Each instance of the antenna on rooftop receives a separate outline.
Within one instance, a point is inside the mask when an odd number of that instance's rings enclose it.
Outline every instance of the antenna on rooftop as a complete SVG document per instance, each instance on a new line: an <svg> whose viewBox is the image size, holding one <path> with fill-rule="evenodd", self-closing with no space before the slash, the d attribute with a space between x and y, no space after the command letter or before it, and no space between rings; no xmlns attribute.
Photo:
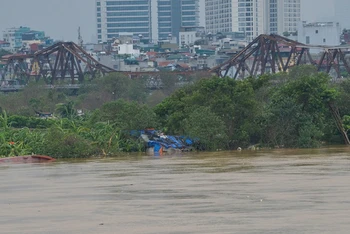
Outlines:
<svg viewBox="0 0 350 234"><path fill-rule="evenodd" d="M81 35L80 25L78 28L78 45L81 47L83 47L83 39Z"/></svg>

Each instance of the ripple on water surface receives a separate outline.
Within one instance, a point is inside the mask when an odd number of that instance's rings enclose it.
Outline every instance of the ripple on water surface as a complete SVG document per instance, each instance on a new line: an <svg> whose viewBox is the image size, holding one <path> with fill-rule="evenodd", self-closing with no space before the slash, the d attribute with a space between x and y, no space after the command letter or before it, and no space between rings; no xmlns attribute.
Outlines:
<svg viewBox="0 0 350 234"><path fill-rule="evenodd" d="M350 208L350 191L348 179L350 175L349 159L350 149L343 147L309 150L284 150L201 153L156 157L135 155L112 158L85 160L60 161L50 164L32 164L0 165L0 175L2 179L0 186L0 221L1 233L164 233L336 233L348 233L350 226L348 215Z"/></svg>

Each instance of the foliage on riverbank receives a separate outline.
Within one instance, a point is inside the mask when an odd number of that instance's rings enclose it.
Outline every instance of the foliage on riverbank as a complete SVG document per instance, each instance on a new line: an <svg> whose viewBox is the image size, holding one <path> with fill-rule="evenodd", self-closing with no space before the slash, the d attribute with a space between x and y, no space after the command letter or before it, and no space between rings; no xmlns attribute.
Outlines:
<svg viewBox="0 0 350 234"><path fill-rule="evenodd" d="M129 131L125 127L126 122L130 123L130 127L137 126L144 129L153 123L155 116L153 113L153 118L147 115L153 111L146 106L131 102L131 103L121 100L114 102L106 103L101 109L94 112L83 117L73 116L69 118L43 119L21 116L8 116L4 110L0 118L1 129L0 134L0 155L5 156L11 156L31 154L42 154L49 155L56 158L67 157L88 157L96 155L114 155L123 152L140 152L145 150L143 142L136 138L131 136ZM116 117L110 121L106 120L106 116L110 116L113 111L124 114L119 119ZM107 108L112 105L112 109ZM34 127L33 122L36 124Z"/></svg>
<svg viewBox="0 0 350 234"><path fill-rule="evenodd" d="M225 149L233 149L258 144L264 147L317 147L324 143L343 143L350 128L350 82L332 83L330 77L323 73L317 73L313 67L305 66L293 69L289 72L239 80L218 77L189 79L182 88L175 86L174 77L170 78L164 90L149 91L142 80L133 80L117 74L98 79L85 86L77 93L63 92L56 90L46 90L32 84L22 92L0 96L0 106L2 110L0 117L0 156L9 156L29 154L45 154L55 157L89 157L95 155L113 155L121 152L144 151L144 145L141 140L130 135L130 130L149 128L163 129L167 134L186 135L200 139L198 149L210 150ZM39 112L53 112L57 118L49 119L41 119L33 116ZM80 117L76 109L82 109L85 114Z"/></svg>

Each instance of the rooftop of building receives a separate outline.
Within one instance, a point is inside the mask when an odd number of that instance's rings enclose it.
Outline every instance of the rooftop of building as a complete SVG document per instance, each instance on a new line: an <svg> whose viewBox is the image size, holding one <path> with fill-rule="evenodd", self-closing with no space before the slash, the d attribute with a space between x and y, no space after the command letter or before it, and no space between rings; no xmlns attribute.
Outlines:
<svg viewBox="0 0 350 234"><path fill-rule="evenodd" d="M188 26L184 27L180 27L180 32L196 31L203 31L204 33L205 28L202 26Z"/></svg>
<svg viewBox="0 0 350 234"><path fill-rule="evenodd" d="M303 21L303 26L306 27L328 27L339 26L339 22L316 22L308 23L305 21Z"/></svg>
<svg viewBox="0 0 350 234"><path fill-rule="evenodd" d="M44 31L30 30L31 31L27 31L22 34L28 34L35 33L33 34L40 33L44 33Z"/></svg>
<svg viewBox="0 0 350 234"><path fill-rule="evenodd" d="M0 40L0 44L11 44L9 42Z"/></svg>

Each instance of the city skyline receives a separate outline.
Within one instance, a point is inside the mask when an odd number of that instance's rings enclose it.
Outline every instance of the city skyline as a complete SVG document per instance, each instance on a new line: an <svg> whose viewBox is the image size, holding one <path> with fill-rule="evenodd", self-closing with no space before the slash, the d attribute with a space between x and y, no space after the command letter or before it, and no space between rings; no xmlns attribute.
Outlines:
<svg viewBox="0 0 350 234"><path fill-rule="evenodd" d="M95 0L70 0L50 1L42 0L22 1L24 0L3 0L0 10L0 30L1 40L4 29L15 27L26 26L36 30L45 31L46 35L58 40L71 41L78 41L78 27L80 27L84 42L88 42L97 41L95 9ZM336 6L339 10L343 4L347 4L344 0L319 0L317 5L318 11L314 10L313 0L301 0L302 12L302 20L311 21L331 21L336 19L335 14ZM349 27L347 24L341 27ZM345 19L337 18L340 21ZM14 9L10 11L7 9Z"/></svg>

